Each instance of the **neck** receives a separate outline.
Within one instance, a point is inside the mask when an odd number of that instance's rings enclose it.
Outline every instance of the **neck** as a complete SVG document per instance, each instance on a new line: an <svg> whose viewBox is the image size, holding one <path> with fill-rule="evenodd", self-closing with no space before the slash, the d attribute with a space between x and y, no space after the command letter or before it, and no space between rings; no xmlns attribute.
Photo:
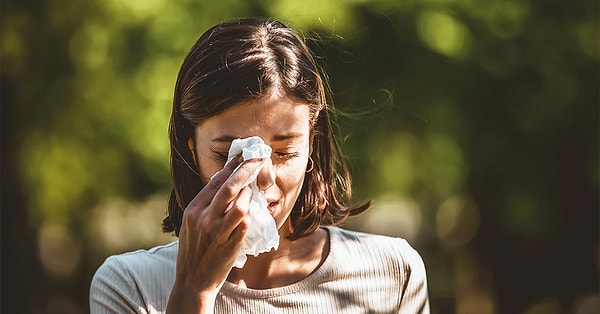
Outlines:
<svg viewBox="0 0 600 314"><path fill-rule="evenodd" d="M263 253L255 257L249 255L247 261L243 268L233 268L230 273L227 280L230 282L243 287L257 289L265 289L285 286L304 279L318 268L326 258L329 251L329 244L327 231L324 229L318 229L314 233L299 239L291 241L280 234L280 239L279 248L266 253Z"/></svg>

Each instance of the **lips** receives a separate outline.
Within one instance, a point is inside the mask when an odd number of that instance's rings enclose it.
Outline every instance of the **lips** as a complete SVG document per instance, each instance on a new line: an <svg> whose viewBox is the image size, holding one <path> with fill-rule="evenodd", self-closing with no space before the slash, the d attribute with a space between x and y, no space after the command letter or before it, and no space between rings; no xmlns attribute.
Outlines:
<svg viewBox="0 0 600 314"><path fill-rule="evenodd" d="M268 209L271 215L274 216L276 211L277 206L279 205L279 201L268 201Z"/></svg>

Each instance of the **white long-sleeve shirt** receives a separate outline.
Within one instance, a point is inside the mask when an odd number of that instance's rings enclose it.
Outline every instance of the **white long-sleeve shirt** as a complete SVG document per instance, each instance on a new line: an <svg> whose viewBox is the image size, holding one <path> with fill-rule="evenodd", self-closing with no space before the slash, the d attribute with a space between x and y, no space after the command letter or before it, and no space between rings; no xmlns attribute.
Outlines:
<svg viewBox="0 0 600 314"><path fill-rule="evenodd" d="M429 306L426 275L424 264L420 256L404 239L363 233L334 227L327 227L330 240L330 250L323 264L307 277L295 283L282 287L260 290L244 288L226 281L216 299L215 313L405 313L429 313ZM176 242L146 250L140 250L109 257L97 271L91 283L90 298L90 309L92 314L107 313L165 313L171 289L175 279L175 268L178 246Z"/></svg>

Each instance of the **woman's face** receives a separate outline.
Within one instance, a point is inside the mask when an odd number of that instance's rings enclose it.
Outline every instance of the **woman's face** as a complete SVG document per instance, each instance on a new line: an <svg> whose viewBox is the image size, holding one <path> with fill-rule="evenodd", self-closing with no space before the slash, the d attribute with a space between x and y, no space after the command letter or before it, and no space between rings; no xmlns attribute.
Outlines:
<svg viewBox="0 0 600 314"><path fill-rule="evenodd" d="M309 106L279 93L250 102L238 104L217 115L206 120L197 127L195 133L195 146L190 145L194 151L200 166L200 173L203 184L207 183L214 173L223 168L227 158L229 148L233 139L254 136L260 136L272 149L272 155L258 175L257 180L258 188L265 191L269 210L282 234L289 234L289 229L283 230L282 226L289 228L287 221L301 189L309 156L311 152L311 143Z"/></svg>

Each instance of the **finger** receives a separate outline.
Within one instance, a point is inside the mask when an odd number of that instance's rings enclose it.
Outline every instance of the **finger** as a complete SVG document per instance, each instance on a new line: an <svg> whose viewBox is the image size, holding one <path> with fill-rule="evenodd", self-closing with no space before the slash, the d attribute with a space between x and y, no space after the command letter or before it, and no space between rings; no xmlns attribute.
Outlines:
<svg viewBox="0 0 600 314"><path fill-rule="evenodd" d="M234 229L247 217L249 212L252 195L252 189L248 187L244 187L240 192L238 198L231 204L233 204L228 211L224 214L223 223L223 230L222 234L229 238Z"/></svg>
<svg viewBox="0 0 600 314"><path fill-rule="evenodd" d="M224 168L215 173L206 185L199 191L190 204L197 204L203 207L207 206L212 200L215 194L235 169L243 160L241 155L231 160L231 162L227 163Z"/></svg>
<svg viewBox="0 0 600 314"><path fill-rule="evenodd" d="M261 164L262 159L252 159L246 161L242 163L238 170L234 173L223 183L214 196L213 202L217 204L227 204L236 199L239 193L244 186L244 184Z"/></svg>
<svg viewBox="0 0 600 314"><path fill-rule="evenodd" d="M240 247L243 240L249 228L249 224L248 219L242 219L242 220L236 227L231 234L229 241L234 244L238 247Z"/></svg>

